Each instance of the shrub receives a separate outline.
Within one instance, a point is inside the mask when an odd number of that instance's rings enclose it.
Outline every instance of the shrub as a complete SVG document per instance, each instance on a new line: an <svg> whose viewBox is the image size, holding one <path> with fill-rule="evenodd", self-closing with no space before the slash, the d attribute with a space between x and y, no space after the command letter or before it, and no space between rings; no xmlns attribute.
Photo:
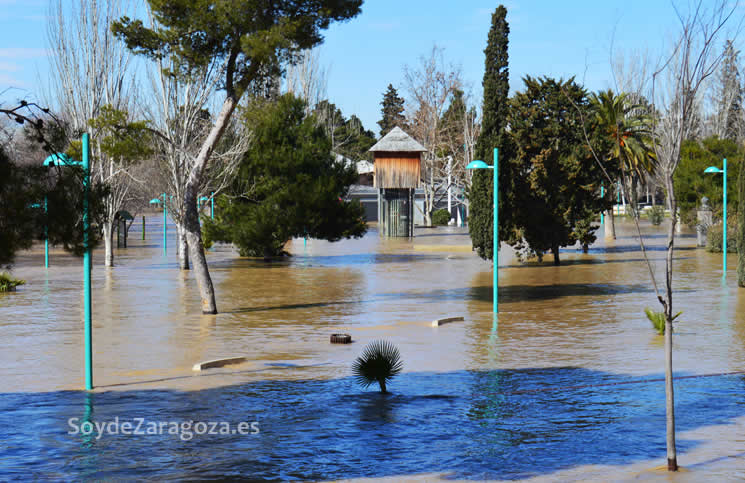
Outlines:
<svg viewBox="0 0 745 483"><path fill-rule="evenodd" d="M354 375L358 383L364 387L367 387L376 382L379 383L381 393L387 393L386 387L386 383L402 371L403 366L398 349L392 343L385 341L372 341L364 350L361 356L356 359L352 367Z"/></svg>
<svg viewBox="0 0 745 483"><path fill-rule="evenodd" d="M723 248L722 244L723 238L723 226L720 222L720 224L710 226L707 233L707 242L706 246L708 252L721 253ZM737 250L737 243L736 239L737 231L737 224L729 222L728 224L727 241L727 249L728 253L735 253Z"/></svg>
<svg viewBox="0 0 745 483"><path fill-rule="evenodd" d="M447 225L449 222L451 217L449 212L445 209L440 209L432 212L432 224L436 226L440 226Z"/></svg>
<svg viewBox="0 0 745 483"><path fill-rule="evenodd" d="M14 291L16 286L22 285L26 284L24 280L15 279L11 277L8 273L0 273L0 292L5 292Z"/></svg>
<svg viewBox="0 0 745 483"><path fill-rule="evenodd" d="M648 212L648 216L649 220L653 225L657 226L661 224L664 218L665 210L663 206L659 205L654 205Z"/></svg>

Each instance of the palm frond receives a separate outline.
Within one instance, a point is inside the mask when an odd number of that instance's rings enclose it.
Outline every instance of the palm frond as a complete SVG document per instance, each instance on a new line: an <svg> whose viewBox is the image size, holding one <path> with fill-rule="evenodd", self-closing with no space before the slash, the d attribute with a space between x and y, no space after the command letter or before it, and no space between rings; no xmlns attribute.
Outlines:
<svg viewBox="0 0 745 483"><path fill-rule="evenodd" d="M391 342L379 340L371 342L363 351L362 355L355 360L352 367L353 373L356 380L361 386L367 387L376 382L380 383L381 392L386 392L386 382L390 380L402 371L403 366L398 349Z"/></svg>

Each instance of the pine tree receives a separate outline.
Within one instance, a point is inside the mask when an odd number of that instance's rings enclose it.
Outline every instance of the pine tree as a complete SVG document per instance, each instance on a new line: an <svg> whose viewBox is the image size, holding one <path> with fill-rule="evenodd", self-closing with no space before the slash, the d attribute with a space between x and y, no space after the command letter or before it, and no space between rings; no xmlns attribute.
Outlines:
<svg viewBox="0 0 745 483"><path fill-rule="evenodd" d="M387 134L391 130L397 126L405 130L407 129L404 113L404 99L399 96L397 91L390 83L386 91L383 96L382 107L381 111L382 119L376 123L380 126L380 134L381 138Z"/></svg>
<svg viewBox="0 0 745 483"><path fill-rule="evenodd" d="M284 255L284 246L291 238L304 236L331 241L363 235L366 229L364 211L359 202L345 201L350 185L357 180L356 169L336 160L331 151L329 138L313 116L305 117L305 102L287 93L275 101L257 100L246 109L244 121L252 127L253 141L241 164L234 183L228 191L228 196L220 197L214 221L205 219L205 239L234 243L242 256L263 257L267 259Z"/></svg>
<svg viewBox="0 0 745 483"><path fill-rule="evenodd" d="M511 176L508 161L511 155L506 132L509 88L508 49L509 26L506 20L507 9L501 4L492 15L492 22L485 51L485 71L483 79L483 116L481 133L477 142L475 156L493 166L493 148L499 148L499 181L500 185L499 216L499 240L508 239L512 224L509 207L505 205L505 193L511 189ZM474 248L482 258L493 259L493 174L484 170L474 171L469 197L469 230Z"/></svg>

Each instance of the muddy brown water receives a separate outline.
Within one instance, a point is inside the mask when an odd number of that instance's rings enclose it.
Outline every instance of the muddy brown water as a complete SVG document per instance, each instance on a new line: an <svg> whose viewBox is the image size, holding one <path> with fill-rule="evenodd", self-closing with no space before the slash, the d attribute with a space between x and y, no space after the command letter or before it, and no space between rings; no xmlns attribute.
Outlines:
<svg viewBox="0 0 745 483"><path fill-rule="evenodd" d="M0 396L0 474L5 477L98 478L173 478L241 475L261 479L314 480L363 478L595 480L636 478L668 481L670 477L657 469L665 455L663 345L643 313L643 307L659 308L631 224L620 224L617 241L598 240L586 255L573 248L562 250L562 266L518 262L507 247L500 254L500 313L497 320L491 312L491 263L473 255L465 228L418 229L414 239L383 239L374 228L362 239L337 242L293 240L290 259L273 263L239 258L230 247L219 246L208 253L220 315L200 315L197 287L190 274L178 271L172 230L167 256L163 256L160 218L148 216L147 239L141 242L138 223L133 226L128 249L117 249L114 269L102 267L102 253L93 254L94 393L83 393L82 304L82 261L53 248L48 271L43 266L43 246L21 254L12 273L28 282L14 293L0 295L0 376L3 384ZM695 236L684 231L676 241L674 309L684 311L674 337L680 463L685 469L672 480L745 479L745 366L745 290L736 286L736 256L731 256L726 283L722 281L721 256L695 248ZM187 441L176 435L70 435L70 418L103 423L115 420L260 422L261 432L255 435L196 435ZM401 350L406 372L390 384L390 397L357 387L351 377L350 364L368 341L382 338L392 341ZM660 284L664 270L664 227L643 226ZM190 369L196 361L245 355L246 364L196 373ZM354 344L330 345L329 335L336 332L351 333ZM462 315L466 320L432 328L432 319Z"/></svg>

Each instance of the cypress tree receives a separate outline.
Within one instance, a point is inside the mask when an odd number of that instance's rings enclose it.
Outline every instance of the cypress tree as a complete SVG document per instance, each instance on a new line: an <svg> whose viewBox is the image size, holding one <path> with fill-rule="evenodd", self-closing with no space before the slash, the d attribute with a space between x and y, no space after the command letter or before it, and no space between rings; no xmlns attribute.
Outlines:
<svg viewBox="0 0 745 483"><path fill-rule="evenodd" d="M390 84L389 84L381 102L382 107L381 111L382 117L377 123L380 127L380 134L381 138L397 126L406 131L406 120L404 114L404 99L399 96L396 89Z"/></svg>
<svg viewBox="0 0 745 483"><path fill-rule="evenodd" d="M492 15L492 22L485 51L485 71L483 79L483 110L482 128L475 150L476 157L493 166L493 151L495 147L499 149L499 180L500 184L499 217L499 240L506 240L510 232L511 220L509 216L510 211L505 204L506 200L505 193L509 192L511 176L508 162L511 150L506 129L508 110L509 81L508 60L508 44L509 26L506 20L507 9L501 4ZM469 194L469 230L473 245L482 258L493 259L493 172L485 170L475 170L473 174L472 184Z"/></svg>

